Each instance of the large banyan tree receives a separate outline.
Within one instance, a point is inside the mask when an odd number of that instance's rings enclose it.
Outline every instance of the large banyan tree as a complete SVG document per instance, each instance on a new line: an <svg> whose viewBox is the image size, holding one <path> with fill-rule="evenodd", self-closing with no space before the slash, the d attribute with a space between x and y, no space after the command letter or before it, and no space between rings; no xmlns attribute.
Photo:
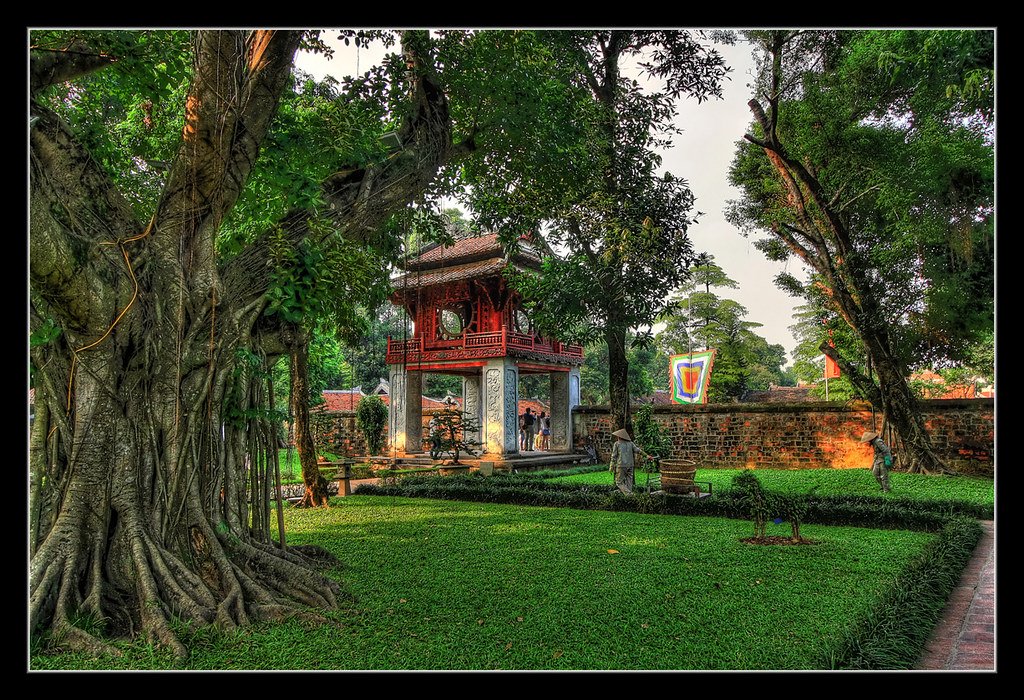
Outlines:
<svg viewBox="0 0 1024 700"><path fill-rule="evenodd" d="M163 178L148 202L112 169L88 125L73 125L59 113L70 102L104 104L88 91L97 72L120 71L126 76L151 58L144 52L161 38L143 33L49 33L43 41L34 36L30 56L30 312L33 343L34 420L31 427L30 622L34 635L56 635L66 647L97 651L108 647L79 621L102 620L108 633L141 634L186 655L170 621L231 626L337 606L340 587L323 572L324 552L275 542L269 506L278 435L265 359L288 352L288 324L266 311L273 274L270 248L330 235L362 242L372 237L386 219L420 194L445 162L467 147L454 143L447 98L430 67L417 53L426 33L403 34L406 79L400 87L406 107L397 133L403 148L389 157L337 169L322 180L317 212L296 206L230 256L218 254L217 235L250 180L292 72L293 57L305 36L297 31L201 31L185 37L191 77L183 103L184 117L172 160L159 164L136 162L139 171ZM152 119L153 103L139 99L141 120Z"/></svg>

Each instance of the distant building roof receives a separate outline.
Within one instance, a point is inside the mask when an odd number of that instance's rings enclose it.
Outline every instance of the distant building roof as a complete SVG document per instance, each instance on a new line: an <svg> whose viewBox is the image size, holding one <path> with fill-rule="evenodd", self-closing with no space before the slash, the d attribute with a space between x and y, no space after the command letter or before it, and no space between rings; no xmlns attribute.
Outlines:
<svg viewBox="0 0 1024 700"><path fill-rule="evenodd" d="M668 405L672 403L669 391L661 389L655 389L653 394L643 397L636 397L636 403L641 404Z"/></svg>
<svg viewBox="0 0 1024 700"><path fill-rule="evenodd" d="M785 403L815 401L815 397L811 396L810 392L812 387L809 385L791 387L771 385L767 391L763 391L749 392L744 398L744 402L757 403Z"/></svg>
<svg viewBox="0 0 1024 700"><path fill-rule="evenodd" d="M324 390L322 393L324 400L323 410L333 411L350 410L355 410L361 398L366 395L362 391L360 386L345 390Z"/></svg>
<svg viewBox="0 0 1024 700"><path fill-rule="evenodd" d="M982 398L991 398L995 395L992 387L979 388L976 382L954 383L947 383L941 375L929 369L923 369L911 375L911 380L935 385L934 387L922 386L922 393L925 398L933 399Z"/></svg>

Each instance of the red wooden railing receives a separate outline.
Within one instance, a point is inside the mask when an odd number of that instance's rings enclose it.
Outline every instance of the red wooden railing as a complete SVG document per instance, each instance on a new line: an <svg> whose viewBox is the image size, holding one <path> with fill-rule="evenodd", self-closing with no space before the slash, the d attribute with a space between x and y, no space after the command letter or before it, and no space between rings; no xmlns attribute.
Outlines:
<svg viewBox="0 0 1024 700"><path fill-rule="evenodd" d="M439 349L462 348L466 349L499 347L505 350L511 349L530 350L537 352L556 354L579 358L583 358L583 350L581 346L564 344L557 340L539 339L532 335L520 333L504 328L500 331L473 333L464 332L460 337L447 340L424 343L422 338L414 338L403 341L388 338L386 354L391 357Z"/></svg>

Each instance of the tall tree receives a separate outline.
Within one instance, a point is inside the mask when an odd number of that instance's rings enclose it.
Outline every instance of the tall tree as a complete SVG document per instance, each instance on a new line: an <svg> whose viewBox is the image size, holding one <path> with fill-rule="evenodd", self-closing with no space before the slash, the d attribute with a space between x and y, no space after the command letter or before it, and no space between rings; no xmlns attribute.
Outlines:
<svg viewBox="0 0 1024 700"><path fill-rule="evenodd" d="M713 348L717 351L707 400L712 403L741 399L748 391L767 390L770 384L781 382L785 353L783 346L770 344L754 332L761 324L745 320L747 309L733 300L720 298L712 289L739 287L737 283L727 276L711 255L703 255L696 260L689 279L671 296L669 309L660 316L666 327L657 336L658 345L666 356Z"/></svg>
<svg viewBox="0 0 1024 700"><path fill-rule="evenodd" d="M811 285L826 293L829 309L854 331L868 353L871 369L824 343L819 348L834 359L859 392L877 406L902 439L910 471L942 471L907 381L909 365L926 355L956 358L970 345L970 339L992 325L992 95L994 47L992 31L772 31L751 34L763 57L758 96L749 102L755 123L736 153L731 178L744 194L732 211L733 220L745 229L772 232L761 248L776 260L794 255L815 273ZM789 277L780 280L790 288L809 289Z"/></svg>
<svg viewBox="0 0 1024 700"><path fill-rule="evenodd" d="M609 392L614 424L631 428L627 333L649 327L665 307L667 292L682 282L693 254L686 230L692 222L693 195L684 180L660 171L661 159L656 150L669 145L678 100L686 95L700 101L721 94L720 83L727 70L720 55L704 43L700 34L680 31L583 31L553 33L546 39L565 69L563 78L579 90L571 113L558 119L564 130L557 145L561 163L551 163L534 182L517 181L513 193L527 224L550 223L546 237L569 252L565 257L547 257L541 276L516 278L539 328L561 337L584 342L602 339L609 351ZM648 90L625 69L634 63L657 84ZM490 204L477 194L476 209ZM496 188L480 186L480 192L494 192Z"/></svg>
<svg viewBox="0 0 1024 700"><path fill-rule="evenodd" d="M270 490L276 457L276 410L266 368L294 346L289 340L323 301L317 290L331 267L313 260L362 248L397 253L416 219L437 219L438 238L445 234L438 198L455 190L464 164L506 162L521 168L517 147L542 152L534 137L549 123L520 90L560 101L566 87L545 77L552 62L532 33L401 31L400 49L364 75L342 81L342 100L326 82L290 90L292 56L300 44L326 51L318 33L293 31L107 32L33 32L31 52L30 310L36 411L33 427L30 620L35 634L53 633L72 648L109 648L75 621L105 620L107 633L131 630L187 654L168 622L172 615L190 623L232 625L337 606L339 586L316 570L324 552L273 541L270 531ZM324 125L297 134L292 127L311 121ZM171 99L180 83L181 102Z"/></svg>
<svg viewBox="0 0 1024 700"><path fill-rule="evenodd" d="M315 203L289 198L270 231L254 231L230 253L218 255L218 234L249 180L289 79L293 56L304 35L295 31L200 31L168 58L166 35L135 32L36 32L30 52L30 320L34 333L52 320L63 333L32 351L37 404L31 461L37 501L31 507L30 621L35 633L51 632L70 647L110 649L75 621L89 618L108 622L108 632L135 630L183 655L187 653L168 623L171 615L196 624L234 625L338 605L339 587L316 569L323 554L315 548L286 547L271 540L269 501L276 432L266 412L268 388L261 374L238 358L286 353L281 318L268 314L274 267L268 264L274 240L291 245L339 236L358 242L374 239L386 219L418 195L446 161L467 151L453 142L447 97L440 87L424 32L403 35L404 60L390 82L405 108L395 116L402 152L358 159L321 179ZM91 153L116 142L91 115L76 123L80 103L103 104L114 93L123 106L162 100L149 86L181 80L183 70L191 76L174 151L157 174L139 158L117 159ZM167 107L154 105L139 112L140 120Z"/></svg>

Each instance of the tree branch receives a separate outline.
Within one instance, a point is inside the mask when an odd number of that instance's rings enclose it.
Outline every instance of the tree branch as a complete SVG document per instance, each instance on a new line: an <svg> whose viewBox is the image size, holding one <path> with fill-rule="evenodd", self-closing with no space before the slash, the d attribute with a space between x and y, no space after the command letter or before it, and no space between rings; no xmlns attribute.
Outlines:
<svg viewBox="0 0 1024 700"><path fill-rule="evenodd" d="M165 244L158 246L162 258L172 262L179 259L179 241L195 252L191 269L184 274L198 278L209 277L213 272L214 237L223 218L237 200L257 158L260 146L276 113L278 100L289 76L292 62L302 32L293 31L255 31L247 34L233 31L204 31L198 36L195 78L186 101L186 122L182 140L157 209L157 227Z"/></svg>
<svg viewBox="0 0 1024 700"><path fill-rule="evenodd" d="M115 60L110 56L93 49L83 42L79 41L62 50L32 48L30 55L30 93L34 96L47 87L76 79L112 64Z"/></svg>
<svg viewBox="0 0 1024 700"><path fill-rule="evenodd" d="M123 271L124 264L119 247L113 244L138 234L143 230L127 203L102 168L75 138L66 124L51 111L37 104L32 104L32 113L37 119L30 132L30 279L33 292L44 298L70 331L82 333L94 332L100 323L110 323L111 296L97 293L103 282L84 271L101 260L112 268ZM126 285L128 280L125 274L121 279Z"/></svg>

